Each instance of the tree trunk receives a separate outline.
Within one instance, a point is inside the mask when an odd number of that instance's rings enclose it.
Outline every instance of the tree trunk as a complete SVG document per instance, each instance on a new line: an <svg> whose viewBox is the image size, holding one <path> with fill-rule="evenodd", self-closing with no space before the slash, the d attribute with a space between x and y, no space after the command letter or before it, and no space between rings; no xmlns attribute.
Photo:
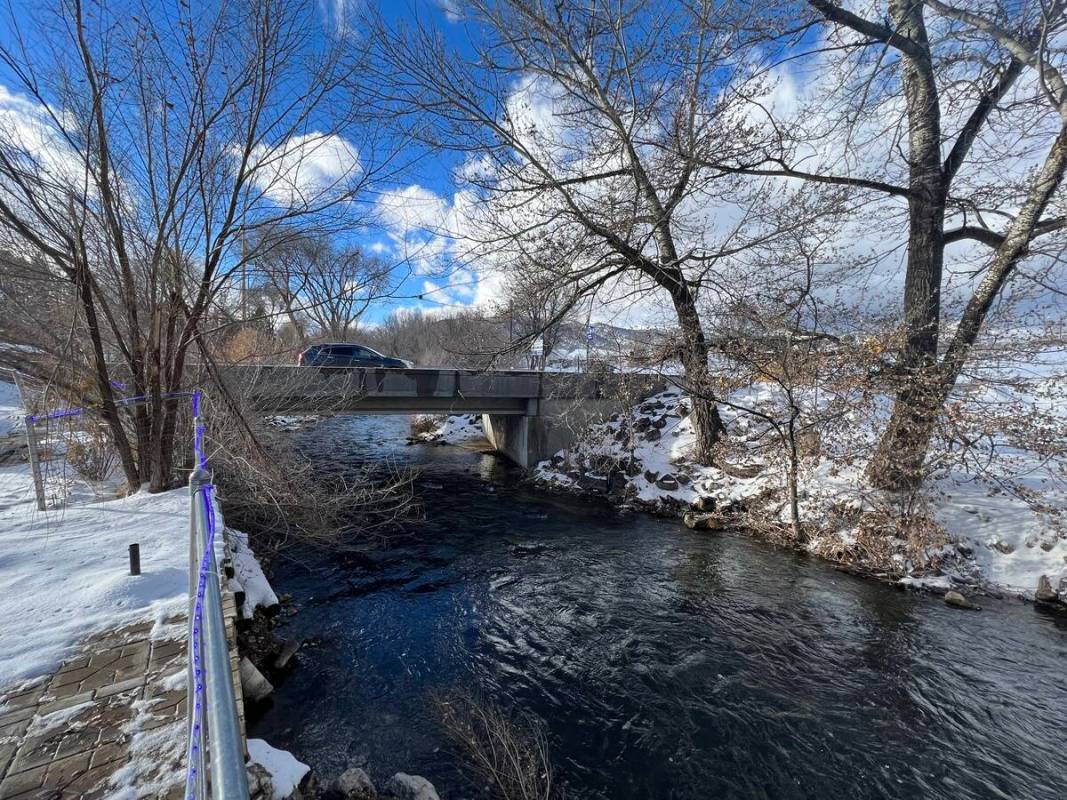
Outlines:
<svg viewBox="0 0 1067 800"><path fill-rule="evenodd" d="M711 464L714 448L724 428L715 399L708 364L708 348L693 295L684 281L679 281L672 286L671 296L678 318L684 341L681 355L688 390L692 404L692 419L696 442L694 456L700 464Z"/></svg>
<svg viewBox="0 0 1067 800"><path fill-rule="evenodd" d="M87 267L82 261L75 265L75 285L85 318L91 344L93 350L94 372L102 404L102 417L108 426L122 466L129 490L136 491L140 484L140 473L114 398L101 338L99 324Z"/></svg>
<svg viewBox="0 0 1067 800"><path fill-rule="evenodd" d="M923 5L912 0L895 0L889 8L898 31L923 47L924 57L903 55L903 80L909 127L909 230L904 295L904 341L899 362L903 373L889 424L868 467L868 478L876 488L899 489L917 486L922 478L922 467L935 420L938 379L938 341L944 250L944 223L947 186L942 168L940 111L923 16Z"/></svg>
<svg viewBox="0 0 1067 800"><path fill-rule="evenodd" d="M925 369L917 376L910 375L897 400L889 426L870 465L869 474L876 487L890 490L914 488L922 479L923 467L936 421L953 389L992 304L1028 249L1041 218L1067 172L1067 125L1063 125L1027 198L997 250L986 274L968 303L943 360Z"/></svg>

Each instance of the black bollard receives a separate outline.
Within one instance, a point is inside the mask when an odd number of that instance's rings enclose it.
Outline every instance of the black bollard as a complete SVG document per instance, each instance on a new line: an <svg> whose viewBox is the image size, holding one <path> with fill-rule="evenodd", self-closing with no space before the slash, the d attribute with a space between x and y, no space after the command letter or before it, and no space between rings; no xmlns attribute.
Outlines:
<svg viewBox="0 0 1067 800"><path fill-rule="evenodd" d="M129 544L129 559L130 575L137 576L141 574L139 544L137 543Z"/></svg>

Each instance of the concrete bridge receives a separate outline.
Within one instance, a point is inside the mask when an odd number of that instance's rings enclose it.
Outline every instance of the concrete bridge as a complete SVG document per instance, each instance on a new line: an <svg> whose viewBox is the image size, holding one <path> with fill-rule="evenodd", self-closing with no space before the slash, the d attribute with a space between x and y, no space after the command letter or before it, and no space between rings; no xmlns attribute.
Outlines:
<svg viewBox="0 0 1067 800"><path fill-rule="evenodd" d="M570 445L587 425L600 421L664 387L663 380L651 374L569 373L521 371L480 371L433 368L402 369L257 365L230 365L219 368L223 383L255 411L266 414L342 413L347 414L482 414L486 435L494 449L526 468Z"/></svg>

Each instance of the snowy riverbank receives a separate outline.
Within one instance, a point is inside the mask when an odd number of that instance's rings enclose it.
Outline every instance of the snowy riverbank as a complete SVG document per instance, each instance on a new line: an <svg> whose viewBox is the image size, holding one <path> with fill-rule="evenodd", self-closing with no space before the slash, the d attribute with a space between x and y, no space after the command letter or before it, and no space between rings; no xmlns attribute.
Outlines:
<svg viewBox="0 0 1067 800"><path fill-rule="evenodd" d="M690 458L694 439L687 398L678 390L664 392L586 431L576 446L537 466L534 477L541 486L569 491L602 492L656 512L680 515L694 507L716 510L710 524L732 521L826 558L914 586L944 591L957 585L1009 592L1032 598L1042 576L1067 600L1067 538L1047 508L1067 509L1067 496L1048 482L1053 465L1030 463L1024 484L1043 491L1041 504L1034 504L957 469L935 477L921 498L921 508L894 509L895 499L864 488L864 461L831 458L832 447L809 441L800 443L808 451L799 474L799 509L808 541L791 541L784 465L765 444L769 434L748 415L723 405L721 410L730 438L729 466L700 466ZM740 391L730 399L741 408L771 402L767 388ZM907 516L910 533L893 529L901 512ZM865 423L858 415L844 424L853 433Z"/></svg>
<svg viewBox="0 0 1067 800"><path fill-rule="evenodd" d="M486 438L480 415L470 414L458 415L419 415L413 418L410 441L422 443L461 444Z"/></svg>

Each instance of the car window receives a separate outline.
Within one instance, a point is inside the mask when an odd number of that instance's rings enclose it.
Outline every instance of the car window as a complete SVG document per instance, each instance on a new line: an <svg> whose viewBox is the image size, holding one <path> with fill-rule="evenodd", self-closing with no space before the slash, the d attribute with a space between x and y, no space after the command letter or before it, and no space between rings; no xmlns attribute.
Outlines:
<svg viewBox="0 0 1067 800"><path fill-rule="evenodd" d="M377 353L367 348L359 346L353 347L355 357L366 359L376 359L381 357Z"/></svg>
<svg viewBox="0 0 1067 800"><path fill-rule="evenodd" d="M358 355L356 352L359 348L351 346L338 345L329 347L331 357L338 358L350 358Z"/></svg>

